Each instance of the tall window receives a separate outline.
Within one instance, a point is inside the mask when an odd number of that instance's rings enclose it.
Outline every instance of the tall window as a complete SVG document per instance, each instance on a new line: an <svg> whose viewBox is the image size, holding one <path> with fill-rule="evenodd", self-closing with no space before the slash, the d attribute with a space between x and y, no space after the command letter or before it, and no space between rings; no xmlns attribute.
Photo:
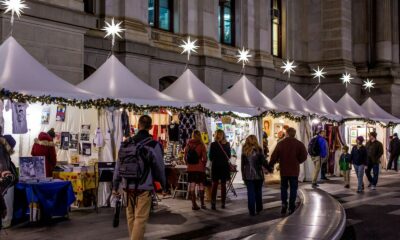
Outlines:
<svg viewBox="0 0 400 240"><path fill-rule="evenodd" d="M219 33L218 31L220 41L221 43L230 45L234 45L234 33L235 25L234 27L235 16L234 12L235 8L234 4L234 0L220 0L219 3L219 12L218 16L219 28Z"/></svg>
<svg viewBox="0 0 400 240"><path fill-rule="evenodd" d="M272 53L274 56L281 57L282 55L282 20L281 11L281 0L272 0Z"/></svg>
<svg viewBox="0 0 400 240"><path fill-rule="evenodd" d="M150 26L164 30L168 31L172 31L173 29L173 0L149 0L148 11L148 21Z"/></svg>
<svg viewBox="0 0 400 240"><path fill-rule="evenodd" d="M84 11L87 13L94 14L95 12L95 0L85 0L83 1L84 3Z"/></svg>

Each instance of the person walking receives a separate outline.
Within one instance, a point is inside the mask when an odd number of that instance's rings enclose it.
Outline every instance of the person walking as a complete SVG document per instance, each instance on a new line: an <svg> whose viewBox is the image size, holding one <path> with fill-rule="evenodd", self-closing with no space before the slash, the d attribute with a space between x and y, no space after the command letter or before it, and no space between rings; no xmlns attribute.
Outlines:
<svg viewBox="0 0 400 240"><path fill-rule="evenodd" d="M398 160L400 156L400 141L397 133L395 133L393 134L393 138L390 142L389 149L390 156L389 161L387 168L387 170L392 170L392 165L394 162L394 169L397 173L398 169Z"/></svg>
<svg viewBox="0 0 400 240"><path fill-rule="evenodd" d="M375 190L378 182L380 164L380 160L384 152L383 149L383 144L375 138L377 137L377 132L370 132L369 135L369 140L366 145L366 147L368 155L368 166L365 172L369 182L368 188L370 186L371 190ZM373 176L371 175L371 171L373 172Z"/></svg>
<svg viewBox="0 0 400 240"><path fill-rule="evenodd" d="M129 235L131 240L140 240L144 238L146 223L149 217L152 201L152 193L155 189L154 185L154 181L159 181L164 190L166 184L165 169L163 157L163 152L161 144L153 139L149 132L152 128L152 118L146 115L139 117L138 126L139 130L137 134L123 142L120 148L113 178L113 195L117 197L121 197L120 188L120 184L125 194L127 207L126 211Z"/></svg>
<svg viewBox="0 0 400 240"><path fill-rule="evenodd" d="M354 167L357 176L358 182L357 194L363 192L364 188L363 180L364 174L364 170L368 163L368 156L367 151L364 145L363 146L364 139L362 136L358 136L356 140L357 145L353 147L351 153L350 160Z"/></svg>
<svg viewBox="0 0 400 240"><path fill-rule="evenodd" d="M211 176L212 180L211 205L212 210L216 210L216 206L217 190L220 181L221 184L221 208L224 209L226 201L226 183L231 179L230 170L230 164L231 150L230 145L226 138L224 131L220 129L215 131L215 136L214 142L211 143L209 153L209 158L211 162Z"/></svg>
<svg viewBox="0 0 400 240"><path fill-rule="evenodd" d="M351 156L349 153L349 147L347 146L343 146L342 151L342 153L339 160L339 164L341 172L344 178L345 188L350 188L350 179L351 161Z"/></svg>
<svg viewBox="0 0 400 240"><path fill-rule="evenodd" d="M185 148L184 155L185 160L187 164L187 168L189 187L189 193L191 197L192 205L192 210L199 210L200 208L196 202L196 196L195 189L197 184L198 190L202 209L206 209L204 201L204 184L206 180L206 172L205 174L207 159L207 150L205 145L202 139L201 132L195 129L192 134L192 140L191 138Z"/></svg>
<svg viewBox="0 0 400 240"><path fill-rule="evenodd" d="M281 192L282 208L281 213L286 214L288 207L288 201L287 203L288 195L288 188L290 185L289 210L289 214L293 213L295 209L295 203L297 196L298 183L298 179L300 168L300 164L306 161L307 157L307 152L306 148L303 143L295 138L296 132L295 128L287 128L287 137L278 143L271 156L271 160L269 164L269 169L273 169L274 164L279 162L280 166L281 184Z"/></svg>
<svg viewBox="0 0 400 240"><path fill-rule="evenodd" d="M311 157L312 161L314 165L314 169L312 177L312 187L315 188L319 186L317 183L318 177L320 173L322 161L327 158L327 152L328 150L326 146L327 146L325 138L326 132L322 130L318 132L318 133L315 137L311 139L309 144L308 147L308 152Z"/></svg>
<svg viewBox="0 0 400 240"><path fill-rule="evenodd" d="M262 188L264 180L264 175L263 166L268 169L268 163L262 149L259 145L258 141L255 135L251 135L246 138L245 144L243 145L241 159L241 166L242 178L247 188L248 202L248 207L249 213L252 217L259 213L263 210L262 195Z"/></svg>
<svg viewBox="0 0 400 240"><path fill-rule="evenodd" d="M46 177L52 177L53 171L57 163L57 156L56 152L55 143L53 142L53 138L51 134L55 134L53 130L51 129L48 133L44 132L39 133L38 137L34 141L34 145L32 146L31 155L34 156L44 156L45 158Z"/></svg>

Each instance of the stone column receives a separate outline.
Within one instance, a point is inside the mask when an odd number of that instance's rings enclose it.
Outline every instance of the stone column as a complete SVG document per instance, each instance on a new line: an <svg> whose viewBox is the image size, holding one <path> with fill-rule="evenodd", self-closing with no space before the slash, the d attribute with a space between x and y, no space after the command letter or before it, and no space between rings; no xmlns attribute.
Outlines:
<svg viewBox="0 0 400 240"><path fill-rule="evenodd" d="M392 2L392 62L395 64L399 64L399 2L396 0Z"/></svg>
<svg viewBox="0 0 400 240"><path fill-rule="evenodd" d="M382 64L389 63L392 61L392 5L392 0L379 0L376 4L376 59L378 64Z"/></svg>
<svg viewBox="0 0 400 240"><path fill-rule="evenodd" d="M254 52L255 50L254 57L255 65L264 67L273 68L273 60L271 52L271 33L272 35L271 26L271 0L255 0L254 3Z"/></svg>
<svg viewBox="0 0 400 240"><path fill-rule="evenodd" d="M354 63L360 66L366 66L368 61L368 32L369 34L368 27L368 17L367 1L363 0L353 0L353 4L352 9L358 13L353 15L352 19L353 45L353 59Z"/></svg>
<svg viewBox="0 0 400 240"><path fill-rule="evenodd" d="M197 11L196 13L198 17L197 22L197 34L199 38L199 45L201 45L199 52L200 54L208 56L216 57L221 58L221 52L219 44L218 33L218 1L210 0L205 0L199 1L195 0L198 6L193 6L192 11Z"/></svg>

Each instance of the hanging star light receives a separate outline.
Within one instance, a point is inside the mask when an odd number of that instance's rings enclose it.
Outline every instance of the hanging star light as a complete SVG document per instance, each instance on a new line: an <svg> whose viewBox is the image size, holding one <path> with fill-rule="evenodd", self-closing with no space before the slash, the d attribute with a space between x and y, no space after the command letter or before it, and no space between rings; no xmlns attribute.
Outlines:
<svg viewBox="0 0 400 240"><path fill-rule="evenodd" d="M346 73L342 75L342 78L340 78L342 81L344 85L345 83L346 87L347 89L348 84L350 84L352 79L355 79L351 77L351 75L346 72Z"/></svg>
<svg viewBox="0 0 400 240"><path fill-rule="evenodd" d="M282 73L288 73L288 78L290 78L290 76L291 72L295 72L294 69L298 66L293 65L294 63L294 61L290 62L289 60L285 60L287 61L282 63L285 65L280 68L284 69L284 72Z"/></svg>
<svg viewBox="0 0 400 240"><path fill-rule="evenodd" d="M324 78L325 78L324 74L328 73L327 72L323 72L324 68L320 69L318 65L317 69L313 69L314 73L310 74L314 76L313 78L318 78L319 83L322 82L320 81L321 77Z"/></svg>
<svg viewBox="0 0 400 240"><path fill-rule="evenodd" d="M373 89L374 87L375 83L374 83L372 79L370 79L372 80L368 79L365 81L364 82L363 86L366 90L367 88L370 93L372 87Z"/></svg>
<svg viewBox="0 0 400 240"><path fill-rule="evenodd" d="M11 12L11 21L10 19L11 25L11 33L14 21L14 14L16 14L18 18L20 17L23 12L22 10L28 8L24 0L2 0L0 3L6 8L4 13L7 14L5 13Z"/></svg>
<svg viewBox="0 0 400 240"><path fill-rule="evenodd" d="M241 62L242 62L242 68L244 69L246 64L249 62L249 58L253 56L249 54L249 49L245 50L244 46L243 48L242 46L242 50L238 49L239 55L235 55L238 57L238 63Z"/></svg>
<svg viewBox="0 0 400 240"><path fill-rule="evenodd" d="M194 44L198 41L197 40L191 41L189 36L187 39L187 41L183 40L182 39L183 43L179 47L183 48L183 52L182 50L181 54L186 53L187 53L187 60L189 63L191 52L197 53L196 49L200 47Z"/></svg>
<svg viewBox="0 0 400 240"><path fill-rule="evenodd" d="M112 38L112 50L115 44L115 36L119 36L117 37L121 38L123 37L119 34L121 33L126 30L124 28L123 30L120 26L122 23L122 21L115 24L114 18L112 18L111 23L111 24L106 21L105 22L106 26L101 30L106 31L106 33L105 38L109 36L113 37Z"/></svg>

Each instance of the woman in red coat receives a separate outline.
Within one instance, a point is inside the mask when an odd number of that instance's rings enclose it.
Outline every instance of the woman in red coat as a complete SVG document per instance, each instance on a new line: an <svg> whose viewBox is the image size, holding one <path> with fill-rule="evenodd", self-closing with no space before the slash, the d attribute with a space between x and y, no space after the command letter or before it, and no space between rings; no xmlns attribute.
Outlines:
<svg viewBox="0 0 400 240"><path fill-rule="evenodd" d="M195 188L197 184L199 187L199 192L201 203L201 208L205 210L204 195L204 185L206 178L205 172L207 160L207 152L206 147L202 139L200 131L194 130L192 135L192 139L190 139L185 149L185 158L187 165L188 178L189 186L189 193L191 197L192 203L192 210L198 210L200 209L196 202Z"/></svg>
<svg viewBox="0 0 400 240"><path fill-rule="evenodd" d="M46 177L52 177L52 173L56 165L57 159L56 151L54 141L53 143L53 139L48 133L42 132L41 132L33 145L31 153L32 156L43 156L45 157L46 165Z"/></svg>

